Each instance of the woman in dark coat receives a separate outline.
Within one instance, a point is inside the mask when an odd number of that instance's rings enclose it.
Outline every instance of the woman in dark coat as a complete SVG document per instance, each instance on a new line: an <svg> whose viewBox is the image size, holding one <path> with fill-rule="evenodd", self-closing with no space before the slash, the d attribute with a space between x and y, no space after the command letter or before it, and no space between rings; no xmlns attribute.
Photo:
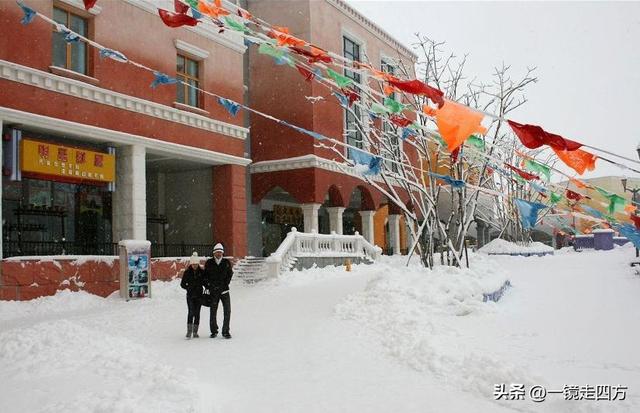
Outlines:
<svg viewBox="0 0 640 413"><path fill-rule="evenodd" d="M193 336L193 338L199 338L198 331L200 315L201 299L203 291L204 273L203 269L199 265L200 260L196 251L190 258L190 264L185 270L182 277L181 287L187 291L187 296L186 296L188 308L187 325L187 331L186 338L189 339Z"/></svg>

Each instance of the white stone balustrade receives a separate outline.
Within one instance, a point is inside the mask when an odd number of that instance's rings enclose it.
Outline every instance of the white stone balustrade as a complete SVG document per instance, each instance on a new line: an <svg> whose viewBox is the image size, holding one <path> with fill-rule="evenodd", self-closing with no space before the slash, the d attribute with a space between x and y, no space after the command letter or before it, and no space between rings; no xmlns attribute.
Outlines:
<svg viewBox="0 0 640 413"><path fill-rule="evenodd" d="M382 250L368 241L358 233L354 235L328 234L319 234L315 232L307 233L299 232L294 226L276 251L266 258L268 277L275 277L284 272L289 270L296 258L306 257L365 258L375 261L380 257Z"/></svg>

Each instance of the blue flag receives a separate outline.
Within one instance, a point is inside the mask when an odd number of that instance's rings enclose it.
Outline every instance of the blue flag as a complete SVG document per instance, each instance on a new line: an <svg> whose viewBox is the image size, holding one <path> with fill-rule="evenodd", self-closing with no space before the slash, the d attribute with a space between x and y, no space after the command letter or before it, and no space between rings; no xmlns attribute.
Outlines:
<svg viewBox="0 0 640 413"><path fill-rule="evenodd" d="M291 124L285 121L281 120L280 119L279 123L289 127L298 131L299 132L306 134L316 139L321 140L325 139L325 137L319 133L308 130Z"/></svg>
<svg viewBox="0 0 640 413"><path fill-rule="evenodd" d="M128 58L123 54L121 52L106 48L104 48L100 50L100 57L103 58L110 58L114 60L122 63L126 63L128 62Z"/></svg>
<svg viewBox="0 0 640 413"><path fill-rule="evenodd" d="M633 243L636 248L640 248L640 233L633 225L627 224L623 224L621 225L614 225L614 229L615 228L623 235Z"/></svg>
<svg viewBox="0 0 640 413"><path fill-rule="evenodd" d="M163 73L156 71L154 71L154 81L150 84L151 88L155 89L158 85L162 85L173 84L177 83L177 79L171 77Z"/></svg>
<svg viewBox="0 0 640 413"><path fill-rule="evenodd" d="M24 14L23 19L22 17L21 22L23 25L27 25L33 21L37 13L32 9L28 7L21 2L18 1L17 3L22 10Z"/></svg>
<svg viewBox="0 0 640 413"><path fill-rule="evenodd" d="M219 104L223 106L232 116L236 116L240 109L240 105L230 100L223 98L218 97L218 100Z"/></svg>
<svg viewBox="0 0 640 413"><path fill-rule="evenodd" d="M348 148L349 154L349 158L353 160L357 164L365 165L369 168L365 173L365 175L376 175L380 173L382 162L382 158L377 156L372 155L363 151L353 148Z"/></svg>
<svg viewBox="0 0 640 413"><path fill-rule="evenodd" d="M545 204L536 203L514 198L514 202L519 211L520 219L522 226L525 230L534 228L537 222L538 214L541 209L547 208Z"/></svg>
<svg viewBox="0 0 640 413"><path fill-rule="evenodd" d="M464 187L465 186L465 182L461 180L457 180L452 178L451 176L438 174L436 173L429 172L430 175L436 178L446 182L449 186L450 184L453 189L460 189Z"/></svg>

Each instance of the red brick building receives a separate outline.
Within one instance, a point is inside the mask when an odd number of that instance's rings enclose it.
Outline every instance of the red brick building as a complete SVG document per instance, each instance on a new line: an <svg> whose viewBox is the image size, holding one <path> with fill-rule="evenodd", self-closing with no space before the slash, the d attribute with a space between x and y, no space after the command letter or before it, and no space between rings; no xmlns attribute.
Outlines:
<svg viewBox="0 0 640 413"><path fill-rule="evenodd" d="M154 75L132 65L100 57L98 51L79 42L67 44L53 26L38 18L28 25L20 25L22 12L15 2L0 2L0 111L5 151L2 189L5 256L62 253L46 244L67 241L66 253L109 253L108 244L127 238L148 239L157 244L179 245L183 243L207 245L220 241L226 245L228 253L238 256L246 254L245 171L250 160L245 156L245 140L249 137L241 116L233 118L211 98L173 85L150 87ZM35 0L28 2L30 7L107 47L120 51L133 60L170 75L191 79L204 89L241 101L244 93L243 70L244 43L232 33L220 35L214 26L203 24L193 28L170 29L158 18L157 9L150 0L102 1L88 13L80 0ZM94 181L91 174L78 177L53 171L45 177L33 173L32 163L47 159L59 166L65 163L65 157L52 152L47 158L25 159L20 141L34 141L47 151L78 152L81 162L84 150L115 156L114 185L107 181ZM66 159L67 167L84 166L73 159ZM176 247L169 247L168 255L182 255Z"/></svg>
<svg viewBox="0 0 640 413"><path fill-rule="evenodd" d="M117 290L117 261L108 258L76 259L74 255L117 255L116 244L121 239L150 239L153 256L187 256L194 250L208 256L213 242L224 242L228 256L268 255L294 225L309 231L351 233L358 231L378 245L399 253L407 244L399 209L355 175L342 173L332 161L335 153L315 147L312 139L264 119L241 112L233 118L214 99L175 84L150 88L154 75L136 66L101 57L98 51L79 42L68 42L52 25L38 18L28 25L20 25L23 13L14 2L0 2L0 125L2 132L2 273L0 279L0 299L25 299L50 294L61 288L81 288L103 295ZM343 136L350 120L337 104L311 104L305 96L322 96L329 102L330 92L318 84L305 82L294 69L274 65L269 58L247 50L242 38L230 31L220 34L212 23L174 29L165 26L158 17L157 7L173 8L171 0L137 0L99 1L93 9L85 11L81 0L30 0L27 6L98 43L123 53L131 60L265 112L299 126L336 138ZM416 56L341 0L248 1L243 5L260 18L290 28L292 33L321 47L389 71L400 58L411 65ZM168 278L178 273L183 263L158 260L151 264L153 277ZM41 262L27 256L66 255ZM345 136L346 141L357 145L358 136Z"/></svg>
<svg viewBox="0 0 640 413"><path fill-rule="evenodd" d="M75 254L116 255L114 244L123 239L150 239L153 243L153 255L188 256L194 248L209 256L212 243L223 242L229 255L246 255L246 167L250 162L244 151L248 132L241 115L233 118L211 98L169 84L151 88L152 74L135 66L100 57L98 51L80 42L69 42L49 24L38 18L28 25L19 24L23 14L14 1L1 1L0 8L0 122L3 140L2 199L2 232L3 256ZM81 0L29 0L28 6L98 43L121 52L134 61L241 102L245 92L243 76L245 43L232 33L220 34L214 24L201 24L196 27L173 29L165 26L159 18L155 0L100 1L87 13ZM34 284L21 298L54 292L60 275L45 284L46 277L34 282L34 274L46 274L46 270L23 271L5 261L1 283L3 294L15 295L17 285ZM85 269L64 275L84 275L93 280ZM114 282L108 271L99 282ZM163 5L171 9L174 3L166 0Z"/></svg>
<svg viewBox="0 0 640 413"><path fill-rule="evenodd" d="M263 118L251 116L251 199L253 203L249 212L250 234L263 234L250 239L250 251L256 255L268 254L274 250L291 226L304 226L305 233L314 230L324 233L333 232L349 234L358 231L370 241L388 250L399 252L406 247L406 237L399 210L395 205L390 205L380 193L356 176L343 173L331 160L338 158L332 150L314 147L315 142L312 138ZM342 0L309 1L305 0L268 1L248 0L249 12L273 24L288 27L293 35L329 51L342 54L349 59L370 63L375 68L388 71L398 67L399 60L404 61L407 67L412 67L417 56ZM327 88L315 82L306 82L295 69L275 65L270 57L251 49L249 69L250 106L286 121L333 138L344 139L349 143L358 146L359 137L350 133L343 137L350 121L345 110L339 106ZM365 76L347 72L357 82L370 82ZM305 97L321 96L325 99L312 104Z"/></svg>

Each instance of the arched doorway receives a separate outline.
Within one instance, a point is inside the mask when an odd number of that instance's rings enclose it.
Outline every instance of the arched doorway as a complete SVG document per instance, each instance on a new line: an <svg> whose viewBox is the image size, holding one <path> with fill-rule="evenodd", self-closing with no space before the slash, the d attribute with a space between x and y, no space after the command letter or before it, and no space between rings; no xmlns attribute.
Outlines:
<svg viewBox="0 0 640 413"><path fill-rule="evenodd" d="M296 200L286 191L279 187L273 187L264 197L260 202L261 210L262 250L262 256L268 256L276 250L289 232L293 226L301 230L304 225L302 209Z"/></svg>

